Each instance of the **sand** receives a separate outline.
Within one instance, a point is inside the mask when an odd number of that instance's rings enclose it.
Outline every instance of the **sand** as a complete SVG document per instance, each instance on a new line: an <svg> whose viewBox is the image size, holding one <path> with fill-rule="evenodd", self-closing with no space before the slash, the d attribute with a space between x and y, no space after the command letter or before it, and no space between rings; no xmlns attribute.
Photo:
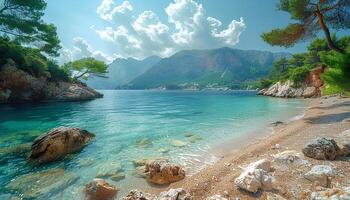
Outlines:
<svg viewBox="0 0 350 200"><path fill-rule="evenodd" d="M252 194L238 189L234 184L234 179L238 177L242 171L242 167L246 166L250 163L265 158L269 158L273 155L286 150L295 150L301 153L302 148L309 142L314 139L324 136L335 139L338 143L350 138L350 98L344 98L337 96L325 97L310 100L309 107L306 111L303 118L287 123L280 124L275 126L272 134L264 138L256 139L253 143L243 146L238 147L235 144L231 149L226 145L219 161L213 165L209 166L193 176L187 177L183 180L172 184L168 186L154 188L146 191L155 194L173 188L177 188L181 187L187 190L193 195L194 199L203 199L218 194L223 196L225 194L228 199L265 199L273 193L277 194L287 199L309 199L311 192L321 189L311 182L302 177L314 164L323 164L333 166L337 172L337 176L332 180L330 187L350 187L350 169L349 160L345 159L334 161L320 161L305 157L309 164L304 164L300 166L292 166L284 170L276 170L274 173L276 180L275 189L272 191L261 191L256 194ZM279 149L274 148L276 144L280 145Z"/></svg>

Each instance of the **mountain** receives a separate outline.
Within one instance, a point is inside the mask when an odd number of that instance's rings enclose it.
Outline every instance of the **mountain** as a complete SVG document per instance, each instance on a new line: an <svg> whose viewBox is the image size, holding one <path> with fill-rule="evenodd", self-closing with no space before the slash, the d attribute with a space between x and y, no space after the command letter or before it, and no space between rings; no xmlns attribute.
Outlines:
<svg viewBox="0 0 350 200"><path fill-rule="evenodd" d="M290 55L286 53L274 53L266 51L230 49L226 47L212 50L189 50L181 51L168 58L165 58L161 60L143 74L137 77L128 84L132 89L142 89L163 87L172 88L201 87L217 87L225 86L233 89L237 89L245 87L245 83L254 81L259 78L267 76L269 70L275 60L282 57L289 57Z"/></svg>
<svg viewBox="0 0 350 200"><path fill-rule="evenodd" d="M91 87L97 89L115 89L121 87L119 86L125 85L131 81L138 76L142 74L152 67L156 63L162 58L156 56L152 56L142 60L138 60L133 58L129 58L125 59L119 58L113 61L108 67L108 71L107 78L92 76L86 81L86 84Z"/></svg>

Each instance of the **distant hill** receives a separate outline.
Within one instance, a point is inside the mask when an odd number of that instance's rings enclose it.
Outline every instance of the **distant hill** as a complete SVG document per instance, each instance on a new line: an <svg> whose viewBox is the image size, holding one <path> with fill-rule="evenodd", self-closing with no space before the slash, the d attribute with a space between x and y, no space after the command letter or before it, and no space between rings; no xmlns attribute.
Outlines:
<svg viewBox="0 0 350 200"><path fill-rule="evenodd" d="M156 63L162 58L156 56L152 56L143 60L139 60L131 58L123 59L119 58L112 62L108 67L108 72L107 77L109 78L104 78L95 76L91 76L86 82L87 85L93 88L98 89L114 89L118 88L123 85L125 85L131 81L138 76L142 74L152 67Z"/></svg>
<svg viewBox="0 0 350 200"><path fill-rule="evenodd" d="M233 89L237 89L245 87L247 82L253 81L259 78L267 76L269 70L275 60L281 57L289 57L291 54L283 53L274 53L266 51L248 50L242 50L227 48L226 47L212 50L189 50L181 51L168 58L162 59L144 73L137 77L128 84L132 89L142 89L163 87L176 89L177 88L185 89L187 87L203 88L224 86Z"/></svg>

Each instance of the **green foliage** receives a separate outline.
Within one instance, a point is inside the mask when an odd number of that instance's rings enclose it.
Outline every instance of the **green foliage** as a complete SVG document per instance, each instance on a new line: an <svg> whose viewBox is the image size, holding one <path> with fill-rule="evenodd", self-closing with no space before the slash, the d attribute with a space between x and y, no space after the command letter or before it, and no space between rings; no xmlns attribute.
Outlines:
<svg viewBox="0 0 350 200"><path fill-rule="evenodd" d="M49 80L54 81L69 81L68 73L61 68L54 62L48 59L40 53L39 49L35 49L21 46L18 42L10 41L10 39L0 37L0 66L4 65L11 59L16 65L16 67L36 77L40 76L44 76L49 78Z"/></svg>
<svg viewBox="0 0 350 200"><path fill-rule="evenodd" d="M51 56L59 56L58 51L60 48L60 43L56 32L56 28L54 25L45 23L42 19L44 15L44 11L46 7L46 2L43 0L2 0L0 3L0 36L8 36L12 39L22 44L30 44L30 46L35 47L41 52L43 52Z"/></svg>
<svg viewBox="0 0 350 200"><path fill-rule="evenodd" d="M322 76L323 80L327 83L327 85L325 89L325 94L340 93L350 94L350 45L347 49L347 50L346 54L338 54L334 52L331 52L327 54L322 54L321 59L328 67L326 71Z"/></svg>
<svg viewBox="0 0 350 200"><path fill-rule="evenodd" d="M269 79L261 78L263 79L260 79L257 85L258 88L268 88L271 84L272 86L273 81Z"/></svg>
<svg viewBox="0 0 350 200"><path fill-rule="evenodd" d="M336 30L350 28L350 0L332 0L324 1L302 0L280 0L277 9L289 13L291 19L297 21L288 25L284 28L279 28L263 34L261 36L264 41L274 46L279 46L290 47L301 41L316 37L317 33L321 30L324 32L328 47L340 53L344 53L344 50L335 45L331 37L330 32L328 27L332 28Z"/></svg>
<svg viewBox="0 0 350 200"><path fill-rule="evenodd" d="M287 59L286 58L282 58L274 62L274 68L270 71L269 76L269 80L273 82L291 80L295 86L300 86L303 82L308 73L315 67L320 66L327 66L328 68L324 75L324 79L328 86L327 87L329 91L339 91L343 88L350 88L349 82L350 78L350 68L349 53L345 54L340 54L333 51L329 48L325 39L319 39L317 38L312 41L308 47L308 53L299 53L293 54L291 58ZM350 47L350 36L346 36L338 39L333 35L333 39L338 46L345 49Z"/></svg>
<svg viewBox="0 0 350 200"><path fill-rule="evenodd" d="M82 78L87 79L89 75L94 74L92 75L104 77L107 72L107 65L102 61L97 60L93 58L84 58L82 59L67 63L64 65L64 69L68 70L69 71L74 75L73 79L78 80L76 79Z"/></svg>

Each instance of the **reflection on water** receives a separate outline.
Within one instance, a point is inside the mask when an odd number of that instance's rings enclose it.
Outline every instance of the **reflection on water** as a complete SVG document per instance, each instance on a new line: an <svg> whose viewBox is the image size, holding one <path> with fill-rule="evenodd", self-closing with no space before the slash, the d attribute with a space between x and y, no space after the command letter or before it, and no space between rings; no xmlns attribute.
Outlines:
<svg viewBox="0 0 350 200"><path fill-rule="evenodd" d="M118 182L109 181L121 188L120 194L134 188L149 187L144 180L137 177L134 172L133 160L154 157L165 157L186 167L190 174L216 161L216 157L210 153L213 146L246 134L277 120L286 120L303 112L305 103L301 100L290 100L255 96L255 92L244 92L240 91L220 93L216 92L164 91L101 91L105 94L104 98L85 102L67 102L36 104L25 104L13 106L5 105L0 105L0 185L5 187L0 188L0 200L16 196L27 198L75 199L81 196L83 186L94 178L102 170L108 170L109 163L116 163L121 167L120 171L126 178ZM96 134L96 139L79 153L67 157L63 160L42 167L34 167L27 164L26 159L30 143L40 134L58 126L80 127ZM32 183L31 187L25 186Z"/></svg>

